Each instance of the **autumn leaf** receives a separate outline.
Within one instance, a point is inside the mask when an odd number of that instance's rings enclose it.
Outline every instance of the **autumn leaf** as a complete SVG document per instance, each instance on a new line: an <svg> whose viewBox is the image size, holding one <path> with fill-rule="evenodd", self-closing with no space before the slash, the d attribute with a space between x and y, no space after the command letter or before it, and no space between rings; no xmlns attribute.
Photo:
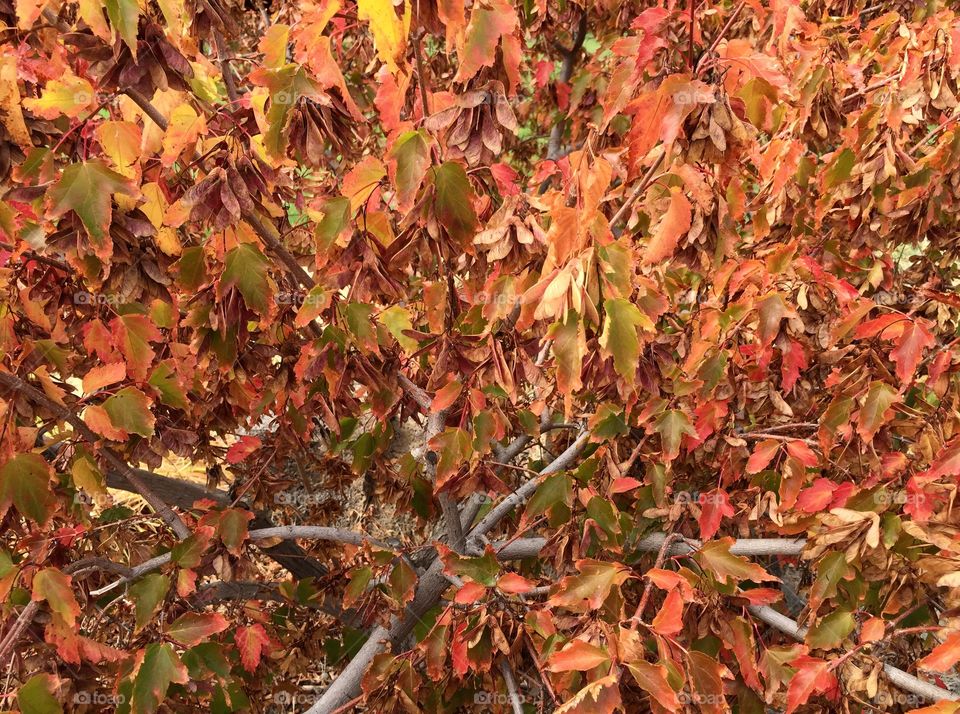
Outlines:
<svg viewBox="0 0 960 714"><path fill-rule="evenodd" d="M892 411L891 406L900 400L896 391L884 382L874 381L869 386L863 400L859 415L857 432L865 442L871 442L877 431L888 421L892 418Z"/></svg>
<svg viewBox="0 0 960 714"><path fill-rule="evenodd" d="M169 590L170 584L169 578L165 575L157 573L152 573L145 576L129 588L129 597L134 602L136 630L138 632L151 622L154 615L161 606Z"/></svg>
<svg viewBox="0 0 960 714"><path fill-rule="evenodd" d="M220 632L226 630L230 624L220 613L185 613L167 627L166 634L187 647L193 646Z"/></svg>
<svg viewBox="0 0 960 714"><path fill-rule="evenodd" d="M101 160L91 160L68 165L59 179L50 190L48 196L50 218L62 217L67 211L73 211L80 218L93 245L97 256L108 261L114 249L108 234L112 216L111 199L112 194L136 195L136 189L126 178L108 168Z"/></svg>
<svg viewBox="0 0 960 714"><path fill-rule="evenodd" d="M46 568L34 574L32 588L32 601L46 601L51 610L65 627L72 630L76 624L76 618L80 616L81 610L73 594L71 577L54 568Z"/></svg>
<svg viewBox="0 0 960 714"><path fill-rule="evenodd" d="M224 259L225 269L220 279L218 291L221 296L228 290L235 287L243 297L246 304L261 315L266 315L270 312L273 287L268 271L269 262L255 244L250 243L241 243L231 250Z"/></svg>
<svg viewBox="0 0 960 714"><path fill-rule="evenodd" d="M630 577L629 571L614 563L585 559L576 562L576 566L581 575L564 577L548 601L549 605L561 607L575 611L592 610L600 608L613 587L620 585Z"/></svg>
<svg viewBox="0 0 960 714"><path fill-rule="evenodd" d="M682 630L683 601L679 589L674 588L669 592L664 602L651 624L654 631L667 636L676 634Z"/></svg>
<svg viewBox="0 0 960 714"><path fill-rule="evenodd" d="M605 320L600 344L606 354L613 356L615 369L631 386L634 382L640 353L640 342L637 331L638 327L650 332L654 330L653 323L635 305L624 299L607 299L604 303Z"/></svg>
<svg viewBox="0 0 960 714"><path fill-rule="evenodd" d="M692 207L690 203L678 187L671 188L670 204L661 221L652 233L650 241L644 253L643 259L646 264L652 264L660 262L672 256L675 251L680 238L690 229L691 223Z"/></svg>
<svg viewBox="0 0 960 714"><path fill-rule="evenodd" d="M760 472L767 468L773 458L778 452L783 442L771 439L767 439L758 443L747 462L745 471L749 474L755 474Z"/></svg>
<svg viewBox="0 0 960 714"><path fill-rule="evenodd" d="M609 657L603 649L582 640L573 640L550 657L547 666L548 671L555 672L580 671L587 671L609 661Z"/></svg>
<svg viewBox="0 0 960 714"><path fill-rule="evenodd" d="M954 632L949 635L927 655L917 662L919 667L929 670L941 672L945 672L955 666L960 659L960 632Z"/></svg>
<svg viewBox="0 0 960 714"><path fill-rule="evenodd" d="M411 4L405 1L403 17L398 17L390 0L357 0L357 17L359 21L369 23L379 58L390 70L393 74L397 74L405 63L404 58L411 19Z"/></svg>
<svg viewBox="0 0 960 714"><path fill-rule="evenodd" d="M242 462L250 455L260 448L262 441L259 437L248 435L244 435L227 450L225 457L228 463L235 464Z"/></svg>
<svg viewBox="0 0 960 714"><path fill-rule="evenodd" d="M684 435L696 438L697 433L686 414L679 410L665 410L655 422L654 430L661 435L662 451L662 456L665 461L669 462L675 459L679 454L681 442Z"/></svg>
<svg viewBox="0 0 960 714"><path fill-rule="evenodd" d="M251 673L255 671L259 665L263 653L269 651L270 639L263 627L259 623L246 627L241 627L237 629L235 637L236 644L241 656L241 662L244 670Z"/></svg>
<svg viewBox="0 0 960 714"><path fill-rule="evenodd" d="M152 714L158 711L166 696L170 683L185 684L189 681L188 672L171 645L166 643L162 644L152 643L146 646L134 679L130 703L132 711L138 714Z"/></svg>
<svg viewBox="0 0 960 714"><path fill-rule="evenodd" d="M755 582L772 581L779 580L768 573L760 566L744 558L730 553L730 549L734 542L733 538L721 538L704 544L694 556L703 568L711 573L720 583L727 583L730 578L737 580L750 580Z"/></svg>
<svg viewBox="0 0 960 714"><path fill-rule="evenodd" d="M39 524L46 524L53 512L56 502L50 482L53 472L50 466L39 454L25 453L16 455L0 468L0 507L4 510L12 503L22 515Z"/></svg>
<svg viewBox="0 0 960 714"><path fill-rule="evenodd" d="M890 354L890 358L896 363L896 375L905 385L912 380L924 349L931 347L935 344L935 339L922 320L914 320L909 322L903 331L896 348Z"/></svg>
<svg viewBox="0 0 960 714"><path fill-rule="evenodd" d="M555 714L611 714L621 706L621 699L618 680L615 675L610 675L590 683L579 691L555 710Z"/></svg>
<svg viewBox="0 0 960 714"><path fill-rule="evenodd" d="M476 230L477 221L472 204L473 192L464 169L460 164L449 161L432 170L433 182L435 187L434 204L437 220L455 242L464 245L471 241Z"/></svg>

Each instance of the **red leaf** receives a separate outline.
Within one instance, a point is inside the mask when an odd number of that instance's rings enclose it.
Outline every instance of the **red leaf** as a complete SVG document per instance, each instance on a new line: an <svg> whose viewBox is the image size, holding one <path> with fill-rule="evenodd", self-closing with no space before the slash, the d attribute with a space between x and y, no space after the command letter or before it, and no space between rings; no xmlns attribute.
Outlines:
<svg viewBox="0 0 960 714"><path fill-rule="evenodd" d="M787 443L787 450L790 455L796 458L807 468L815 468L819 463L819 458L805 442L798 440L793 440Z"/></svg>
<svg viewBox="0 0 960 714"><path fill-rule="evenodd" d="M226 455L226 459L229 464L234 464L239 463L246 459L250 454L259 449L262 444L261 439L255 436L247 435L242 437L227 450Z"/></svg>
<svg viewBox="0 0 960 714"><path fill-rule="evenodd" d="M939 645L932 650L930 654L925 657L918 662L918 666L924 669L942 672L946 671L953 667L960 659L960 632L955 632L949 636Z"/></svg>
<svg viewBox="0 0 960 714"><path fill-rule="evenodd" d="M890 357L896 364L896 375L903 383L909 383L912 379L922 355L924 349L932 346L936 343L934 337L922 321L917 320L908 324L904 330L897 347L890 353Z"/></svg>
<svg viewBox="0 0 960 714"><path fill-rule="evenodd" d="M814 693L824 693L836 687L836 680L833 674L829 671L827 662L807 655L803 655L794 660L790 664L796 671L789 683L787 694L787 705L786 714L791 714L799 707L807 702Z"/></svg>
<svg viewBox="0 0 960 714"><path fill-rule="evenodd" d="M796 507L800 510L806 513L814 513L823 511L827 509L833 499L833 495L837 487L834 483L824 478L818 478L810 487L801 491L796 502Z"/></svg>
<svg viewBox="0 0 960 714"><path fill-rule="evenodd" d="M770 463L779 449L781 442L770 439L759 443L747 462L746 469L746 474L756 474L765 469Z"/></svg>
<svg viewBox="0 0 960 714"><path fill-rule="evenodd" d="M781 368L781 388L783 392L790 392L795 385L802 371L808 367L808 359L805 351L801 343L792 339L788 339L787 347L782 351Z"/></svg>
<svg viewBox="0 0 960 714"><path fill-rule="evenodd" d="M248 627L241 627L237 629L235 640L241 655L241 662L244 669L251 673L256 670L261 660L262 654L269 651L270 645L270 639L261 624L255 624Z"/></svg>
<svg viewBox="0 0 960 714"><path fill-rule="evenodd" d="M503 592L510 594L522 594L530 591L534 586L532 582L521 576L515 573L508 573L501 577L497 583L497 588Z"/></svg>
<svg viewBox="0 0 960 714"><path fill-rule="evenodd" d="M724 490L719 488L700 496L701 514L699 519L700 535L701 540L707 540L711 538L717 533L723 516L731 517L736 514L729 502L728 496Z"/></svg>

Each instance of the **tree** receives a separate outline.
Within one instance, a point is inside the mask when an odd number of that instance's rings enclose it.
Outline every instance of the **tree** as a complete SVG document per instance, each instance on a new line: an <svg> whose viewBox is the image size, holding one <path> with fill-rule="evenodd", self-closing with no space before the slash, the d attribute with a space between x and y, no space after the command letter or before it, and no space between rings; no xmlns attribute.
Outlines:
<svg viewBox="0 0 960 714"><path fill-rule="evenodd" d="M958 279L960 18L951 2L890 0L571 2L320 0L252 6L210 0L17 2L0 5L0 179L0 479L2 628L0 654L13 687L3 707L28 712L203 710L391 711L632 712L892 711L957 712L960 698L939 677L960 662L958 514L960 364ZM390 505L407 526L398 540L340 526L321 492L363 482L368 508ZM176 458L206 472L207 484L165 470ZM396 449L396 431L414 429L413 444Z"/></svg>

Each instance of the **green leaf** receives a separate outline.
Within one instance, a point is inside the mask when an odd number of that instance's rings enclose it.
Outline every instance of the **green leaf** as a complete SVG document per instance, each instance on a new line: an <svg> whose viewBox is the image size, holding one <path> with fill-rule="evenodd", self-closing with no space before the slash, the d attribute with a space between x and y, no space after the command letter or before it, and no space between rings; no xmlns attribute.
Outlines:
<svg viewBox="0 0 960 714"><path fill-rule="evenodd" d="M135 632L139 632L145 625L149 623L163 602L170 587L170 581L168 577L162 574L155 573L147 575L129 588L129 595L135 606Z"/></svg>
<svg viewBox="0 0 960 714"><path fill-rule="evenodd" d="M523 522L528 523L539 515L560 505L571 506L573 499L573 479L568 473L558 473L549 476L542 481L528 503L523 516Z"/></svg>
<svg viewBox="0 0 960 714"><path fill-rule="evenodd" d="M131 711L135 714L154 714L165 699L170 683L186 684L189 680L188 672L170 644L159 644L153 643L146 646L144 657L134 680L131 698Z"/></svg>
<svg viewBox="0 0 960 714"><path fill-rule="evenodd" d="M235 555L240 555L242 545L247 538L249 521L253 519L253 514L246 510L231 508L223 511L220 516L219 523L219 533L221 540L230 552Z"/></svg>
<svg viewBox="0 0 960 714"><path fill-rule="evenodd" d="M657 420L654 427L655 431L661 435L663 460L670 462L678 456L683 435L696 437L697 433L686 414L679 410L665 410Z"/></svg>
<svg viewBox="0 0 960 714"><path fill-rule="evenodd" d="M399 136L390 151L388 167L391 178L397 190L398 210L402 212L408 211L412 205L431 161L427 134L421 130L407 132Z"/></svg>
<svg viewBox="0 0 960 714"><path fill-rule="evenodd" d="M379 322L385 326L389 332L406 352L411 353L417 350L419 342L403 333L408 330L412 330L411 313L407 308L399 305L394 305L379 313L378 318Z"/></svg>
<svg viewBox="0 0 960 714"><path fill-rule="evenodd" d="M219 293L221 297L230 287L236 287L247 305L261 315L269 313L270 301L273 293L271 281L268 274L269 261L261 252L257 246L251 243L242 243L228 252L225 258L225 268L219 283Z"/></svg>
<svg viewBox="0 0 960 714"><path fill-rule="evenodd" d="M55 499L50 486L50 478L52 474L52 468L40 455L32 453L23 453L15 456L0 469L0 504L8 504L12 502L23 516L41 525L45 524L50 517L55 506Z"/></svg>
<svg viewBox="0 0 960 714"><path fill-rule="evenodd" d="M155 418L150 410L151 402L144 393L133 387L126 387L105 401L102 406L109 416L111 423L117 428L129 433L135 433L146 438L154 434Z"/></svg>
<svg viewBox="0 0 960 714"><path fill-rule="evenodd" d="M58 690L59 686L56 676L47 674L37 674L26 681L20 688L17 694L17 701L21 714L62 714L63 710L54 693Z"/></svg>
<svg viewBox="0 0 960 714"><path fill-rule="evenodd" d="M631 386L634 382L640 353L640 342L637 331L638 327L652 331L654 326L650 319L635 305L628 300L621 298L604 300L605 321L600 339L600 344L605 354L613 356L615 369Z"/></svg>
<svg viewBox="0 0 960 714"><path fill-rule="evenodd" d="M111 24L129 48L135 61L137 58L137 38L140 9L137 0L103 0Z"/></svg>
<svg viewBox="0 0 960 714"><path fill-rule="evenodd" d="M350 226L351 216L351 206L349 198L343 196L339 196L328 200L322 205L323 217L317 225L315 231L318 253L322 254L331 250L339 236Z"/></svg>
<svg viewBox="0 0 960 714"><path fill-rule="evenodd" d="M825 617L815 626L810 629L806 638L806 642L812 649L831 649L837 647L853 630L856 624L851 612L843 610L836 610Z"/></svg>
<svg viewBox="0 0 960 714"><path fill-rule="evenodd" d="M849 179L854 165L856 161L856 156L851 149L846 148L838 154L825 173L825 183L827 188L833 188Z"/></svg>
<svg viewBox="0 0 960 714"><path fill-rule="evenodd" d="M112 218L111 197L116 192L132 196L136 195L136 189L128 179L110 169L101 161L93 160L69 165L64 170L60 178L49 191L49 216L56 219L72 209L81 220L93 244L97 256L106 261L112 256L112 243L108 234Z"/></svg>
<svg viewBox="0 0 960 714"><path fill-rule="evenodd" d="M446 162L433 170L433 179L435 187L434 207L437 220L455 242L465 246L472 241L476 230L477 222L472 203L473 192L463 166L455 162Z"/></svg>
<svg viewBox="0 0 960 714"><path fill-rule="evenodd" d="M186 410L190 409L186 395L181 387L172 364L172 360L168 360L159 364L153 371L147 383L156 390L160 400L163 404L171 407Z"/></svg>
<svg viewBox="0 0 960 714"><path fill-rule="evenodd" d="M464 557L445 547L441 546L440 555L445 567L445 572L450 575L462 576L487 587L495 587L500 571L500 567L493 549L489 546L482 557Z"/></svg>

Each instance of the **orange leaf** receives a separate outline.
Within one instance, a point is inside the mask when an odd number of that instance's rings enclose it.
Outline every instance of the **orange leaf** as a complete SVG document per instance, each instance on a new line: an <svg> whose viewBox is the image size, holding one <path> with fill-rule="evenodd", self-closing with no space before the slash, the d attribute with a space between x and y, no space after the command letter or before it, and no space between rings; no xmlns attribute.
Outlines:
<svg viewBox="0 0 960 714"><path fill-rule="evenodd" d="M643 257L643 262L647 264L654 264L672 256L677 246L680 237L690 229L692 217L692 206L678 187L672 187L671 192L671 198L669 208L660 223L654 231Z"/></svg>
<svg viewBox="0 0 960 714"><path fill-rule="evenodd" d="M550 672L587 671L609 661L609 657L603 649L582 640L574 640L565 647L551 656L547 668Z"/></svg>

